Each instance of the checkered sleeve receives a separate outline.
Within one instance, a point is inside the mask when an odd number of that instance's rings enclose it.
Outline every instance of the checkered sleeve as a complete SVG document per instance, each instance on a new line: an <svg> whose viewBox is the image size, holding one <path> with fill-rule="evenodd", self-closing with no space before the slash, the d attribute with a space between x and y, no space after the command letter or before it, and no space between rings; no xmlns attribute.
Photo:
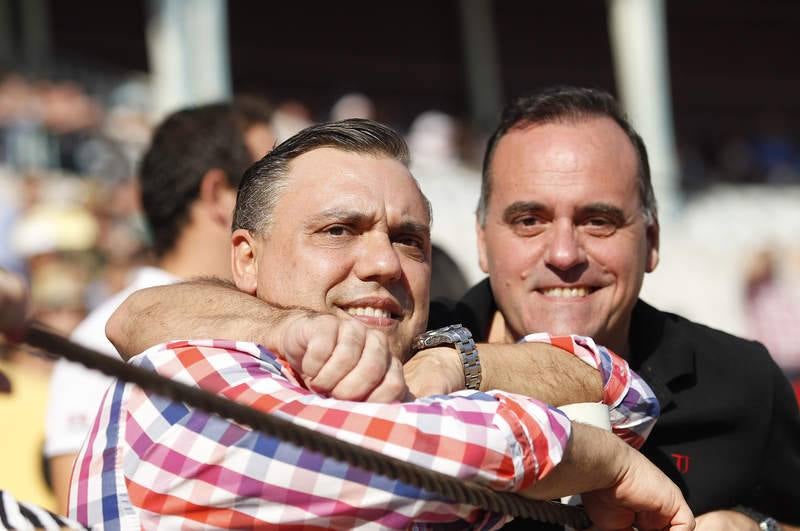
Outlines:
<svg viewBox="0 0 800 531"><path fill-rule="evenodd" d="M568 352L599 371L603 381L603 397L602 402L608 406L612 431L634 448L641 448L660 415L660 405L653 391L641 377L629 368L628 362L609 349L595 343L591 338L577 335L565 336L552 336L546 333L533 333L522 338L520 342L541 342L551 344Z"/></svg>
<svg viewBox="0 0 800 531"><path fill-rule="evenodd" d="M382 527L403 528L414 522L463 520L474 524L487 521L487 516L476 509L448 503L434 495L330 460L308 451L137 389L128 396L125 438L132 452L124 461L126 491L133 505L140 510L143 527L168 529L189 519L210 527L249 527L265 522L347 528L373 521ZM380 404L344 401L319 396L307 390L286 362L253 343L218 341L172 342L131 360L175 380L200 387L249 406L352 443L459 478L474 480L498 490L520 491L546 475L560 462L570 435L570 422L560 411L535 400L503 392L480 393L467 391L402 403Z"/></svg>

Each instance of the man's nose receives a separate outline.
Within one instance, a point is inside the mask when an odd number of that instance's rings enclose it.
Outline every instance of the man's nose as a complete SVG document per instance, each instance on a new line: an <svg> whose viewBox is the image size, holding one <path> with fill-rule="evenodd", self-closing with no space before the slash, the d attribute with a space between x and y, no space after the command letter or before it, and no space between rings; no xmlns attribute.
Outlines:
<svg viewBox="0 0 800 531"><path fill-rule="evenodd" d="M553 223L551 231L545 258L547 264L559 270L566 271L586 261L586 254L575 226L570 220L558 220Z"/></svg>
<svg viewBox="0 0 800 531"><path fill-rule="evenodd" d="M399 256L388 234L372 234L366 236L363 241L363 246L356 262L354 270L359 279L366 281L370 280L384 283L402 278L402 269Z"/></svg>

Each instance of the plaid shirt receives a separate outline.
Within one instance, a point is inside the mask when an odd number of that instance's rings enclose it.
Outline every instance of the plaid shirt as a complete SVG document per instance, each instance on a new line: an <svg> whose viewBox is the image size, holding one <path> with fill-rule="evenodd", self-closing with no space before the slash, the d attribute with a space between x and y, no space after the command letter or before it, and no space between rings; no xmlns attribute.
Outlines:
<svg viewBox="0 0 800 531"><path fill-rule="evenodd" d="M83 523L111 529L243 528L279 526L283 529L430 528L437 524L453 523L472 528L495 528L508 518L450 502L431 493L338 462L227 421L147 393L134 386L118 383L110 388L74 469L70 497L71 516ZM206 340L170 343L150 349L130 361L187 384L194 385L345 440L453 476L474 480L499 490L519 491L543 477L559 462L570 434L570 422L558 411L535 400L499 391L485 393L466 391L404 403L378 404L339 401L312 394L285 361L253 343ZM607 389L631 389L626 365L625 370L610 370ZM591 349L571 340L573 354L594 359ZM565 348L567 341L542 335L538 339Z"/></svg>
<svg viewBox="0 0 800 531"><path fill-rule="evenodd" d="M429 492L325 458L320 455L149 393L129 384L117 383L110 388L74 467L70 497L70 515L82 523L110 529L254 528L280 525L281 529L427 528L437 523L462 522L464 527L491 528L503 523L504 517L464 505L453 504ZM150 349L130 361L181 382L194 385L333 436L456 477L475 480L499 490L521 490L547 474L559 462L570 435L570 423L562 413L535 400L500 392L483 393L467 391L403 403L379 404L339 401L312 394L285 361L253 343L208 340L170 343Z"/></svg>
<svg viewBox="0 0 800 531"><path fill-rule="evenodd" d="M580 336L550 336L545 333L535 333L524 336L519 342L544 342L565 350L599 371L603 382L603 395L602 402L609 407L610 424L613 432L634 448L641 448L660 415L660 405L653 391L640 376L630 369L626 361L605 347L596 344L591 338Z"/></svg>

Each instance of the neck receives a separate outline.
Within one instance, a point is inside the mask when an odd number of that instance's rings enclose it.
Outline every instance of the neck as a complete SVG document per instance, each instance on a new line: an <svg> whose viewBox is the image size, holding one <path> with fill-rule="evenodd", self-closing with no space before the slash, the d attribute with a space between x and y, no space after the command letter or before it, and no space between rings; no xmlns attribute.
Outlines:
<svg viewBox="0 0 800 531"><path fill-rule="evenodd" d="M520 338L516 338L510 329L506 324L504 317L500 311L495 311L494 315L492 319L487 340L490 343L514 343Z"/></svg>
<svg viewBox="0 0 800 531"><path fill-rule="evenodd" d="M187 227L182 233L172 248L159 259L158 264L162 269L177 277L186 279L191 277L210 276L226 279L231 279L230 262L230 240L227 234L216 234L214 230L203 231Z"/></svg>

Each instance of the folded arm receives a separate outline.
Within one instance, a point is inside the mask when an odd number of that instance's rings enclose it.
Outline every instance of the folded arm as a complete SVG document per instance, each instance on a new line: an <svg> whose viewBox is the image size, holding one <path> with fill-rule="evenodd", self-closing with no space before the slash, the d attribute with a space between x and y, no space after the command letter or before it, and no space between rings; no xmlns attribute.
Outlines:
<svg viewBox="0 0 800 531"><path fill-rule="evenodd" d="M497 389L533 397L556 406L582 402L601 402L609 407L609 414L613 432L635 448L641 447L659 415L659 405L654 393L644 380L631 370L626 361L604 347L597 345L589 338L578 336L553 336L542 333L528 335L518 344L478 344L483 374L481 390ZM455 349L439 347L418 352L404 367L406 379L412 392L419 396L446 393L464 389L464 377L460 359Z"/></svg>
<svg viewBox="0 0 800 531"><path fill-rule="evenodd" d="M557 406L579 402L602 402L609 406L612 430L637 449L644 442L659 414L658 402L649 386L627 366L627 362L589 339L578 336L551 337L546 334L530 334L519 345L484 344L478 345L483 369L482 390L499 389L535 398ZM122 304L109 321L105 332L124 358L171 339L197 337L237 338L257 343L287 355L291 355L286 345L286 325L299 315L308 317L309 312L274 307L257 298L239 291L231 284L216 280L198 280L135 292ZM458 356L454 349L428 349L418 354L405 365L405 379L414 395L444 394L463 389L463 373ZM331 360L324 379L315 389L342 399L370 398L374 400L399 398L402 387L396 372L389 371L392 392L374 392L349 385L336 385L346 377L357 354L352 354L350 364L331 358L328 353L320 352L317 357ZM315 376L320 369L318 365L292 365L307 376ZM362 371L349 376L348 381L364 382L375 377ZM383 357L387 365L392 362L382 354L371 354ZM358 393L348 394L348 389L356 389Z"/></svg>
<svg viewBox="0 0 800 531"><path fill-rule="evenodd" d="M302 374L304 383L314 391L345 400L384 402L401 399L408 393L402 373L402 365L391 354L383 334L354 320L341 319L302 308L277 307L240 291L231 283L216 279L199 279L186 282L140 290L130 295L114 313L106 325L106 335L125 360L153 346L177 339L194 338L227 338L256 343L276 352L280 352L293 368Z"/></svg>

